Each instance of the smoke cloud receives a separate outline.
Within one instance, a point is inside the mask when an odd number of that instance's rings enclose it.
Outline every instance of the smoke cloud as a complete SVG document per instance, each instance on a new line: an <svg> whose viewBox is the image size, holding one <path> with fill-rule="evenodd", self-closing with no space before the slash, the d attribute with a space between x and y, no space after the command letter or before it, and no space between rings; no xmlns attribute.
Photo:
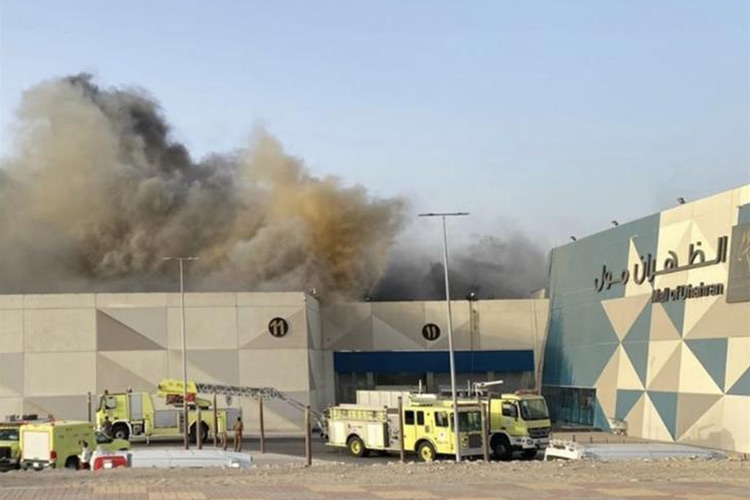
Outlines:
<svg viewBox="0 0 750 500"><path fill-rule="evenodd" d="M287 291L316 289L325 299L370 297L375 300L438 299L444 297L442 263L434 263L417 247L391 249L406 221L407 206L401 198L374 198L361 186L347 187L334 177L316 178L309 174L301 160L286 154L278 141L262 129L255 130L247 147L230 154L213 154L199 161L193 160L185 146L174 140L158 103L141 88L99 88L88 74L43 82L24 93L14 126L15 139L13 153L0 161L0 293L35 293L117 291L171 291L177 286L177 263L162 260L167 256L200 256L188 269L189 289L201 291ZM472 290L482 298L520 298L545 284L545 254L519 233L504 239L479 235L453 253L451 261L452 296L462 298Z"/></svg>
<svg viewBox="0 0 750 500"><path fill-rule="evenodd" d="M449 265L451 298L457 300L465 299L471 292L479 299L508 299L529 297L531 292L544 287L546 283L547 267L545 253L525 235L518 231L503 237L484 235L473 235L468 244L451 250ZM411 247L394 251L386 272L368 296L374 301L391 300L437 300L445 298L444 266L442 260L437 261L422 250Z"/></svg>
<svg viewBox="0 0 750 500"><path fill-rule="evenodd" d="M195 163L184 146L170 138L170 130L156 102L141 89L100 89L87 74L42 83L25 93L18 114L14 155L2 162L0 185L0 292L26 292L157 290L172 289L177 264L163 261L164 256L198 255L201 260L190 264L191 289L254 290L301 290L315 288L322 293L356 295L372 286L385 269L389 249L402 224L405 206L401 200L372 198L363 187L344 187L336 178L312 178L300 160L285 154L279 142L262 130L256 130L248 147L231 155L215 155Z"/></svg>

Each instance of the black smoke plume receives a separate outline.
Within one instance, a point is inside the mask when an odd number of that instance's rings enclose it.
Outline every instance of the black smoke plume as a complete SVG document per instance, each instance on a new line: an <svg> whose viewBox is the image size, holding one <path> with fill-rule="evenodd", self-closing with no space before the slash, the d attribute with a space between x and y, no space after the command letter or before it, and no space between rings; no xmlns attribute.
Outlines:
<svg viewBox="0 0 750 500"><path fill-rule="evenodd" d="M405 204L399 199L373 199L362 186L343 187L337 179L310 177L300 160L285 154L277 140L258 129L248 147L230 155L214 155L196 163L183 145L173 140L158 104L141 89L100 89L88 74L44 82L25 93L18 114L13 155L2 161L0 183L0 292L145 291L173 289L177 264L163 261L163 257L197 255L201 259L189 265L193 290L303 290L313 288L325 294L357 295L372 285L383 272L388 252L402 222Z"/></svg>
<svg viewBox="0 0 750 500"><path fill-rule="evenodd" d="M177 266L163 257L197 255L201 259L188 265L189 290L198 291L291 291L316 289L324 298L370 298L377 300L439 299L444 296L442 264L432 262L419 248L390 252L404 224L407 206L400 198L378 199L361 186L345 187L335 178L311 177L301 160L285 153L279 142L265 131L256 129L248 146L231 154L214 154L196 162L185 146L172 138L170 128L157 102L145 90L134 88L102 88L87 74L45 81L25 92L13 127L15 136L12 154L0 161L0 293L44 293L112 291L172 291L176 288ZM451 261L453 297L462 298L472 290L484 298L519 298L544 285L544 254L520 234L503 240L491 236L475 237L468 246L456 250Z"/></svg>
<svg viewBox="0 0 750 500"><path fill-rule="evenodd" d="M547 277L546 255L538 246L521 233L513 233L504 238L485 235L474 235L467 246L459 246L457 250L450 253L449 261L451 298L457 300L465 299L472 293L476 299L508 299L529 297L532 293L545 286ZM374 301L397 300L439 300L445 298L444 266L442 260L437 261L417 249L395 250L384 275L369 294L369 298Z"/></svg>

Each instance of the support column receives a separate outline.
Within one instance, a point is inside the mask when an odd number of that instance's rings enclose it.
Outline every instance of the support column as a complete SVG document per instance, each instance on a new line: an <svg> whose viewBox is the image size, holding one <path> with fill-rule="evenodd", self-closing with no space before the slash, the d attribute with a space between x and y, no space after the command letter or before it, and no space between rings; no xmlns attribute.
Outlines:
<svg viewBox="0 0 750 500"><path fill-rule="evenodd" d="M426 375L426 391L429 393L436 393L437 389L435 385L435 381L434 372L427 372Z"/></svg>

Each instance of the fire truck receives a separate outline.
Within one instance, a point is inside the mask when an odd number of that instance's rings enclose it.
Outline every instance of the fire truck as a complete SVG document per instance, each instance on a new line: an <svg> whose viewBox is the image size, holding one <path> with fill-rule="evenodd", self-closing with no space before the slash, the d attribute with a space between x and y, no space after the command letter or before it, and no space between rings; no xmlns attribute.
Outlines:
<svg viewBox="0 0 750 500"><path fill-rule="evenodd" d="M20 423L10 423L0 422L0 471L17 468L20 462Z"/></svg>
<svg viewBox="0 0 750 500"><path fill-rule="evenodd" d="M157 386L157 395L163 399L164 409L156 409L150 393L129 391L117 393L106 392L100 396L95 420L99 429L104 428L106 418L111 422L113 437L120 439L131 439L135 437L144 437L148 443L151 437L178 437L183 435L185 423L183 400L184 396L183 381L174 379L164 379ZM246 387L188 381L187 388L188 420L187 424L191 441L197 441L197 432L201 432L201 440L205 442L215 429L220 434L226 431L241 414L241 409L228 408L213 409L212 401L198 397L197 394L218 395L259 399L280 399L304 412L306 406L272 387ZM311 412L318 423L322 423L322 416L315 412ZM200 426L198 429L198 414L200 410ZM217 418L214 426L214 412Z"/></svg>
<svg viewBox="0 0 750 500"><path fill-rule="evenodd" d="M448 429L453 437L451 422L446 430L443 414L447 410L451 416L452 401L432 394L401 392L359 390L357 394L357 405L343 404L330 409L329 428L329 446L347 447L354 456L366 456L371 450L398 451L398 416L396 398L400 396L409 408L404 410L404 441L406 450L416 451L423 460L434 459L435 453L455 454L452 448L446 448L444 444L452 444L455 437L447 439L446 434ZM473 412L471 417L463 415L480 409L484 404L488 417L488 445L494 456L501 460L510 460L516 452L526 459L536 458L538 451L544 451L548 445L551 425L545 399L531 390L492 395L479 395L498 382L474 384L473 398L467 391L459 401L459 427L462 443L467 443L470 449L465 451L462 444L462 455L481 454L481 415ZM419 448L423 443L429 443L430 447Z"/></svg>
<svg viewBox="0 0 750 500"><path fill-rule="evenodd" d="M371 451L388 452L400 452L399 411L393 400L384 403L380 401L376 402L371 399L378 391L358 391L358 404L343 404L329 408L328 431L328 446L347 448L351 454L358 457L368 456ZM443 400L432 394L421 395L404 393L402 397L403 443L405 451L415 452L422 461L432 461L439 455L456 455L456 436L453 426L453 405L451 400ZM463 457L482 455L481 405L475 401L459 401L458 406L460 451ZM371 401L363 403L363 399L369 397Z"/></svg>
<svg viewBox="0 0 750 500"><path fill-rule="evenodd" d="M41 418L36 414L27 414L25 415L8 415L5 422L0 422L0 471L8 470L18 468L21 462L21 447L20 443L21 427L26 424L31 423L39 423L51 421L51 416L47 418Z"/></svg>
<svg viewBox="0 0 750 500"><path fill-rule="evenodd" d="M475 382L466 397L482 401L489 417L489 447L495 457L501 460L510 460L515 452L519 452L523 458L530 459L535 457L539 451L544 451L549 444L549 439L551 428L551 423L545 399L534 390L518 390L512 393L491 393L493 387L504 385L502 380L483 382Z"/></svg>
<svg viewBox="0 0 750 500"><path fill-rule="evenodd" d="M515 393L511 393L489 398L488 409L490 425L490 432L489 445L495 457L505 461L512 458L514 452L520 452L522 457L528 459L534 458L538 451L543 451L548 446L551 424L545 400L542 396L532 393L520 391Z"/></svg>

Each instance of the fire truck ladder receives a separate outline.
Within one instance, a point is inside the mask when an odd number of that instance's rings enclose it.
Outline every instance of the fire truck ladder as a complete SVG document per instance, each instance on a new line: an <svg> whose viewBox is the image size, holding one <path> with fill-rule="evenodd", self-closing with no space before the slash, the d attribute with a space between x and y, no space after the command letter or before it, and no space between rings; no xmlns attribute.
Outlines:
<svg viewBox="0 0 750 500"><path fill-rule="evenodd" d="M265 400L278 399L303 412L307 409L306 405L292 398L275 388L271 387L254 387L236 386L195 382L196 392L204 394L212 394L236 397L251 398L257 400L261 398ZM310 411L321 435L325 435L327 426L326 422L326 418L324 414L311 409Z"/></svg>

